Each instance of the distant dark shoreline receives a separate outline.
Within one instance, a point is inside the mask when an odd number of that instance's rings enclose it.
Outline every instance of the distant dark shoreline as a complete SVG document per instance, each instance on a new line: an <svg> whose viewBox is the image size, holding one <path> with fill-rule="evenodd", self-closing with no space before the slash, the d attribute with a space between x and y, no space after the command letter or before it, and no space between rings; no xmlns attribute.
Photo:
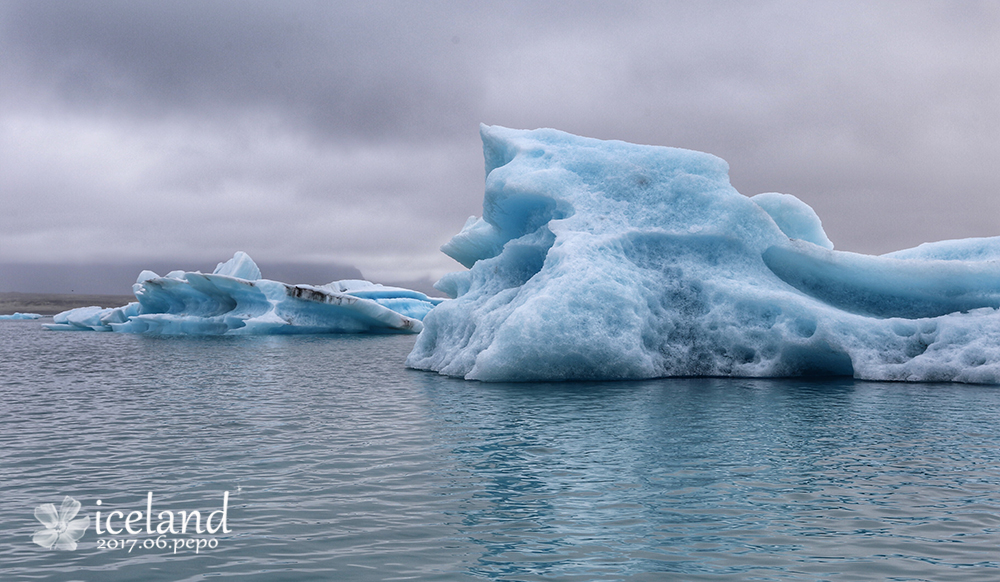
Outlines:
<svg viewBox="0 0 1000 582"><path fill-rule="evenodd" d="M103 307L118 307L136 300L130 295L63 294L6 292L0 294L0 315L18 312L25 313L37 313L47 317L72 308L96 305Z"/></svg>

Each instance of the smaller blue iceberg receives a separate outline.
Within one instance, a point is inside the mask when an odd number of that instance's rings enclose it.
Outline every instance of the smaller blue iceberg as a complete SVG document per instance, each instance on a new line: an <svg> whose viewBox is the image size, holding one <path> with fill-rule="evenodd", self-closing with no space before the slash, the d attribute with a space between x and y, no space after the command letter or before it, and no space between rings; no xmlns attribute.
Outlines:
<svg viewBox="0 0 1000 582"><path fill-rule="evenodd" d="M342 280L323 285L293 285L261 278L260 269L246 253L238 251L230 261L219 264L212 274L196 272L173 271L162 277L151 271L142 271L133 287L137 301L118 308L83 307L65 311L54 316L52 324L42 324L45 329L60 331L110 331L128 333L183 335L334 333L418 333L423 330L422 319L434 306L443 301L409 289L385 286L361 280Z"/></svg>
<svg viewBox="0 0 1000 582"><path fill-rule="evenodd" d="M39 319L43 317L41 314L31 313L26 313L17 312L10 314L0 315L0 320L30 320Z"/></svg>

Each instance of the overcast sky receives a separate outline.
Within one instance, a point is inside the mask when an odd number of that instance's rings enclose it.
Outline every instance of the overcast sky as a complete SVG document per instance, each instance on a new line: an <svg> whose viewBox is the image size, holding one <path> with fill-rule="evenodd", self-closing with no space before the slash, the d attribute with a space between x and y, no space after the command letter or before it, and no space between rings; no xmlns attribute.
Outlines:
<svg viewBox="0 0 1000 582"><path fill-rule="evenodd" d="M733 186L746 195L774 190L794 194L815 208L838 249L879 254L933 240L1000 234L1000 2L495 2L184 2L0 1L0 263L215 263L242 249L259 261L355 265L368 279L397 281L438 275L462 268L437 250L472 214L481 215L484 175L478 123L520 128L553 127L581 135L708 151L729 161Z"/></svg>

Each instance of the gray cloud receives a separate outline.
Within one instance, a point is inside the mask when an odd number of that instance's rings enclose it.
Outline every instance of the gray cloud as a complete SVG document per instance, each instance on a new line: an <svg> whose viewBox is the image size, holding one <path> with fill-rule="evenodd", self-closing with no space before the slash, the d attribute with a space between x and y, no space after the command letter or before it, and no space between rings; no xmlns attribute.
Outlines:
<svg viewBox="0 0 1000 582"><path fill-rule="evenodd" d="M879 253L935 239L1000 235L996 161L1000 152L1000 38L1000 10L995 3L901 2L540 3L384 2L7 2L0 5L0 257L5 263L219 261L241 249L264 261L352 264L372 278L411 280L458 267L436 249L480 209L483 177L477 131L479 122L525 128L549 126L584 135L704 150L728 160L734 186L746 195L775 190L795 194L816 208L838 248Z"/></svg>

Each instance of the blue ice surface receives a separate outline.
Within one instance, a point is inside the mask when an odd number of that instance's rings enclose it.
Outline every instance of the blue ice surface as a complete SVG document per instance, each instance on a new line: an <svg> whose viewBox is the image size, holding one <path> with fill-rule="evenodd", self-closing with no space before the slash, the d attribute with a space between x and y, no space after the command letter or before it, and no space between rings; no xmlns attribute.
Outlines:
<svg viewBox="0 0 1000 582"><path fill-rule="evenodd" d="M43 317L41 314L16 312L12 314L8 314L0 315L0 320L28 320L39 319Z"/></svg>
<svg viewBox="0 0 1000 582"><path fill-rule="evenodd" d="M137 301L118 308L83 307L65 311L54 316L52 324L42 324L46 329L61 331L112 331L116 332L179 335L328 333L419 333L422 328L421 320L434 306L445 300L407 289L384 286L361 280L342 280L319 286L286 284L261 278L260 269L246 253L237 252L232 259L217 266L213 273L174 271L162 277L150 271L142 271L133 289Z"/></svg>
<svg viewBox="0 0 1000 582"><path fill-rule="evenodd" d="M730 185L726 161L706 153L585 138L550 129L528 131L481 126L486 176L482 218L473 217L441 250L469 269L444 276L436 286L454 298L428 314L407 365L448 375L486 381L633 379L679 376L771 377L841 375L871 380L1000 383L1000 237L937 242L881 256L835 251L815 211L792 195L772 193L747 198Z"/></svg>

